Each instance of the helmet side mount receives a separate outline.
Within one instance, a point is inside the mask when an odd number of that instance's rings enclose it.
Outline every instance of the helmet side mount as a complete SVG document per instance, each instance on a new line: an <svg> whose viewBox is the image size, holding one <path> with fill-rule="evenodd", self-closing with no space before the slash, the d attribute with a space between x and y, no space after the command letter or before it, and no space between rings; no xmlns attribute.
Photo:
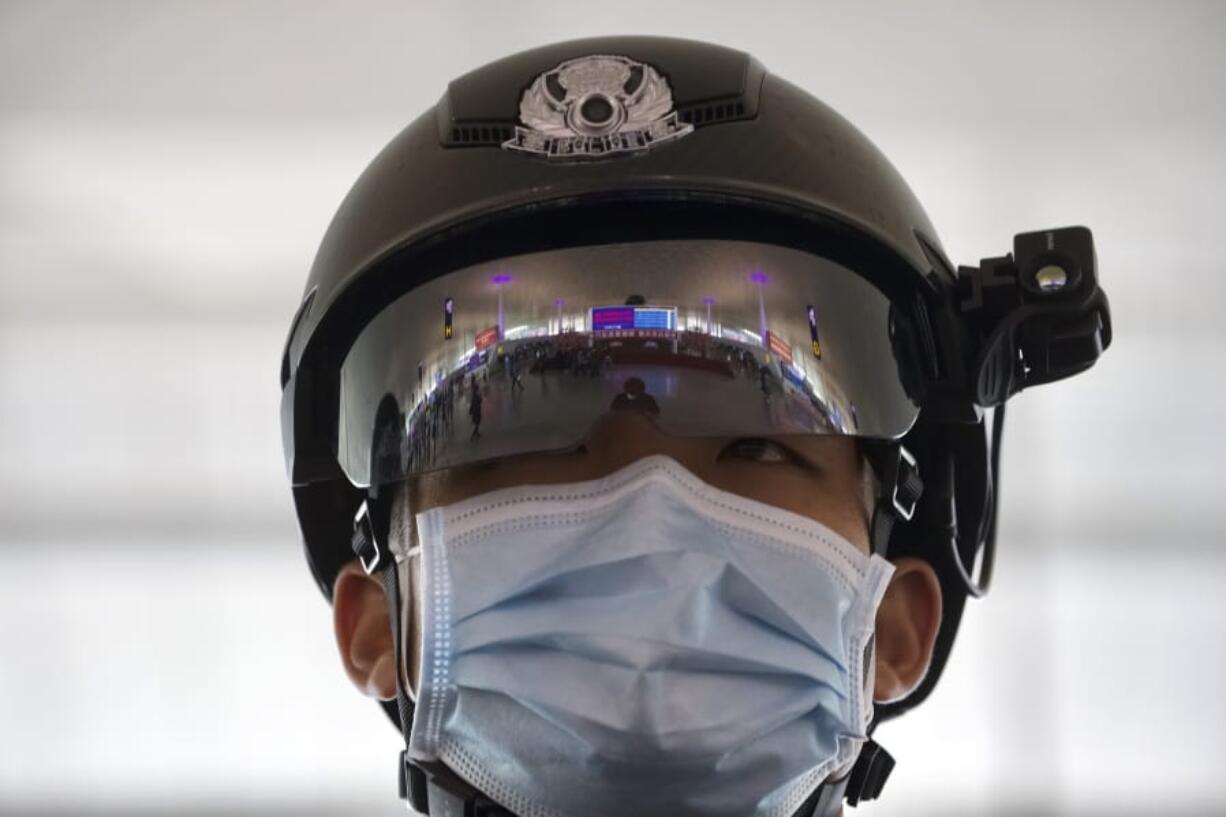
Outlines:
<svg viewBox="0 0 1226 817"><path fill-rule="evenodd" d="M985 408L1003 404L1008 398L1026 388L1066 378L1090 367L1111 343L1111 322L1106 294L1098 287L1094 244L1091 231L1083 226L1016 234L1013 254L981 260L979 267L959 267L956 287L957 307L965 323L968 383L976 405Z"/></svg>

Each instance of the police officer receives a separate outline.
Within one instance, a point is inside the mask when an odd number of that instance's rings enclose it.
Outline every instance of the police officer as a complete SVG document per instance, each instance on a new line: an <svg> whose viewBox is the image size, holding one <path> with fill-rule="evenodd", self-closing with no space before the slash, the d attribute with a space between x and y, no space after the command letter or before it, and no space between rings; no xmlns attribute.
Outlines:
<svg viewBox="0 0 1226 817"><path fill-rule="evenodd" d="M398 765L401 797L428 815L732 815L824 817L879 794L894 761L871 737L877 724L922 702L942 675L967 597L984 593L991 576L1004 402L1017 391L1087 369L1111 341L1110 317L1088 229L1074 227L1016 235L1012 253L954 270L911 190L870 142L835 112L739 51L686 40L625 37L566 42L514 55L453 80L440 102L401 132L360 177L325 235L287 341L282 367L284 448L313 577L332 602L342 663L355 685L384 704L407 743ZM481 413L440 427L430 448L408 446L438 383L449 390L489 345L531 337L551 347L566 325L565 346L601 352L596 378L543 367L542 388L511 396L514 381L487 379ZM780 369L770 401L730 361ZM655 411L613 410L625 382L641 384ZM717 342L731 354L709 358L683 352Z"/></svg>

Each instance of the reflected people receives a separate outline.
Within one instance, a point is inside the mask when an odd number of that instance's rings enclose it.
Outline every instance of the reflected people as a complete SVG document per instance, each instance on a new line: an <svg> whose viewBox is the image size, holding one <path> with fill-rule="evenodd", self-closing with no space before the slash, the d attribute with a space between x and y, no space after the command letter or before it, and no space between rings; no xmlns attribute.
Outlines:
<svg viewBox="0 0 1226 817"><path fill-rule="evenodd" d="M483 400L480 387L477 383L474 375L471 382L471 386L469 408L469 413L473 428L472 432L470 436L470 441L475 440L480 438L480 427L482 419L482 406Z"/></svg>
<svg viewBox="0 0 1226 817"><path fill-rule="evenodd" d="M644 382L639 377L630 377L623 383L623 391L614 397L609 409L616 411L637 411L652 417L657 417L660 413L660 408L654 397L647 393Z"/></svg>
<svg viewBox="0 0 1226 817"><path fill-rule="evenodd" d="M397 400L394 395L387 393L380 399L376 413L374 432L372 436L372 467L375 473L381 475L395 475L402 471L402 453L404 423Z"/></svg>

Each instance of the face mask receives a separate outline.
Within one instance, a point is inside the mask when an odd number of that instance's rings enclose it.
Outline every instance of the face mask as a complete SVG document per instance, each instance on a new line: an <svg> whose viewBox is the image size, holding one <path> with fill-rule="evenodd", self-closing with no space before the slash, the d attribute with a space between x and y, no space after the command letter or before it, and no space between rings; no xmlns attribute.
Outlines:
<svg viewBox="0 0 1226 817"><path fill-rule="evenodd" d="M875 613L894 567L876 555L871 558L815 520L712 488L667 457L652 455L598 481L500 490L417 515L421 563L422 639L420 682L408 748L416 761L441 761L460 777L521 817L594 817L706 815L789 817L822 782L854 761L871 719L871 643Z"/></svg>

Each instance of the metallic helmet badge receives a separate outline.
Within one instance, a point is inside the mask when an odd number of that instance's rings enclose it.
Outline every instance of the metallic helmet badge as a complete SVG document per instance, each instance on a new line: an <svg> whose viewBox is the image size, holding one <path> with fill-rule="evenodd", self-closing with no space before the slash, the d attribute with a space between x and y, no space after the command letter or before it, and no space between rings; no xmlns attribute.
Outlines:
<svg viewBox="0 0 1226 817"><path fill-rule="evenodd" d="M524 93L520 105L521 126L517 126L514 137L503 143L503 148L561 160L589 159L645 151L693 132L693 125L681 122L673 108L672 92L668 83L652 66L620 56L594 55L567 61L540 75Z"/></svg>

